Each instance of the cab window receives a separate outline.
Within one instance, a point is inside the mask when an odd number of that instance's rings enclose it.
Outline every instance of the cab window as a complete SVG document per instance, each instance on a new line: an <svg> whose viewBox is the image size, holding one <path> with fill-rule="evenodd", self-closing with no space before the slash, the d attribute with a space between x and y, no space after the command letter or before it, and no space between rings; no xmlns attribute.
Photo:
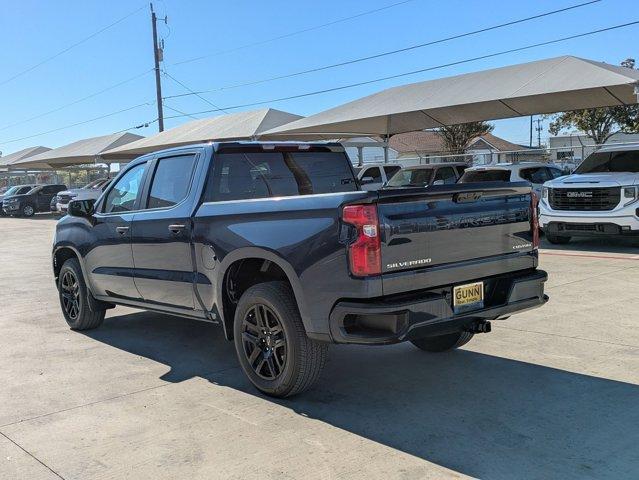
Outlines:
<svg viewBox="0 0 639 480"><path fill-rule="evenodd" d="M360 178L365 178L369 177L373 179L373 182L380 182L382 181L381 172L379 168L380 167L370 167L364 172Z"/></svg>
<svg viewBox="0 0 639 480"><path fill-rule="evenodd" d="M178 156L161 158L158 162L155 171L148 200L147 208L164 208L173 206L185 199L188 193L195 164L196 155L182 155Z"/></svg>
<svg viewBox="0 0 639 480"><path fill-rule="evenodd" d="M457 180L457 176L453 167L443 167L438 169L433 180L433 184L454 184Z"/></svg>
<svg viewBox="0 0 639 480"><path fill-rule="evenodd" d="M146 164L144 163L133 167L124 174L115 184L108 194L105 201L103 212L108 213L125 212L133 210L141 187L141 183Z"/></svg>

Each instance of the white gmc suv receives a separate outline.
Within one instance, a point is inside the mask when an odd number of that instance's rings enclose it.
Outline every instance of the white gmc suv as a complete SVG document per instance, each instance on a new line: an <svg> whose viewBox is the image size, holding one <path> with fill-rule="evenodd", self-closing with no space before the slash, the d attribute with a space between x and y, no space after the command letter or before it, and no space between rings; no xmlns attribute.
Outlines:
<svg viewBox="0 0 639 480"><path fill-rule="evenodd" d="M544 183L540 205L540 226L551 243L568 243L572 237L639 234L639 143L603 147L586 158L572 175L559 178Z"/></svg>

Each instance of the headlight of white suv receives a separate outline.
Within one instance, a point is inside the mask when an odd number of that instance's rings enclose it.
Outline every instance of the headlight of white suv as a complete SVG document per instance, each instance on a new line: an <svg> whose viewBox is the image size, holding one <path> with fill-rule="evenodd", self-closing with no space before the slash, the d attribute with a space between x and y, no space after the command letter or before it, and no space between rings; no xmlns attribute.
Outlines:
<svg viewBox="0 0 639 480"><path fill-rule="evenodd" d="M549 189L548 187L542 187L542 199L546 200L548 199Z"/></svg>
<svg viewBox="0 0 639 480"><path fill-rule="evenodd" d="M639 187L635 186L628 186L622 188L623 192L624 206L631 204L639 199Z"/></svg>

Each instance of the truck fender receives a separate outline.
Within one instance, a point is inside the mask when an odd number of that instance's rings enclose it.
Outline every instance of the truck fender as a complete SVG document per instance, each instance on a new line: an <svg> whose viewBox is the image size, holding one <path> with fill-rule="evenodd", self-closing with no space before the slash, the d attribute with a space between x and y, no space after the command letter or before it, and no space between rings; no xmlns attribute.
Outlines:
<svg viewBox="0 0 639 480"><path fill-rule="evenodd" d="M223 325L227 338L232 338L233 322L234 319L226 319L223 312L222 303L224 284L224 278L230 265L239 260L253 258L264 259L272 262L279 266L285 274L293 290L300 314L305 327L308 331L310 325L308 309L302 286L298 275L290 263L289 263L274 251L258 247L245 247L233 251L224 257L219 266L217 282L216 283L216 297L219 305L218 312Z"/></svg>

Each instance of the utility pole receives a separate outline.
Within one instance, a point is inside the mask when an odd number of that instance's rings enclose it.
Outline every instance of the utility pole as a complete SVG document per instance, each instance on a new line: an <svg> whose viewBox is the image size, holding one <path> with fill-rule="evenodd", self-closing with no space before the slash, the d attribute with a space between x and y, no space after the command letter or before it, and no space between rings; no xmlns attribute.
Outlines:
<svg viewBox="0 0 639 480"><path fill-rule="evenodd" d="M530 118L530 133L529 146L532 147L533 145L533 115L531 115Z"/></svg>
<svg viewBox="0 0 639 480"><path fill-rule="evenodd" d="M542 121L539 117L537 120L536 118L537 125L536 129L538 137L538 147L542 146L541 145L541 133L543 129L541 123Z"/></svg>
<svg viewBox="0 0 639 480"><path fill-rule="evenodd" d="M158 45L157 34L157 26L156 28L157 18L153 8L152 2L150 5L152 25L153 44L155 72L156 92L156 99L158 114L158 120L159 132L164 131L164 123L162 99L161 85L160 68L159 64L163 59L163 45ZM165 16L164 20L165 24L167 20Z"/></svg>

